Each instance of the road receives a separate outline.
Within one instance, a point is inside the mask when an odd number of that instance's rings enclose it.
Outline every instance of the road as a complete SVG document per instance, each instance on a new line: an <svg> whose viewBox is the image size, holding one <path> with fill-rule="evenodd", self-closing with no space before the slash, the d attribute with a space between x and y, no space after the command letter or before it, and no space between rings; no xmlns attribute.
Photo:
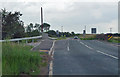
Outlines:
<svg viewBox="0 0 120 77"><path fill-rule="evenodd" d="M116 46L114 46L108 43L102 42L95 40L82 40L76 39L78 40L72 39L69 39L65 40L60 40L55 42L54 51L53 69L53 75L117 75L118 73L118 47Z"/></svg>

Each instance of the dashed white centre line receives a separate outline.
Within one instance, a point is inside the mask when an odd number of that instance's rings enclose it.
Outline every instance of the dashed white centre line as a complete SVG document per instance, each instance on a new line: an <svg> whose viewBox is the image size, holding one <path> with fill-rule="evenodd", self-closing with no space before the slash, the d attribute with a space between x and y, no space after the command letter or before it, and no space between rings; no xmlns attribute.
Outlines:
<svg viewBox="0 0 120 77"><path fill-rule="evenodd" d="M114 59L118 59L118 57L111 55L108 54L98 50L96 51L107 56L114 58Z"/></svg>
<svg viewBox="0 0 120 77"><path fill-rule="evenodd" d="M79 42L84 45L88 48L90 49L94 49L92 48L87 45L86 45L82 42Z"/></svg>
<svg viewBox="0 0 120 77"><path fill-rule="evenodd" d="M70 46L67 47L68 51L70 50L69 47Z"/></svg>
<svg viewBox="0 0 120 77"><path fill-rule="evenodd" d="M105 55L115 59L118 59L118 57L111 55L101 51L97 50L96 49L97 52ZM87 45L86 46L83 42L79 42L88 48L90 49L94 49L92 48Z"/></svg>
<svg viewBox="0 0 120 77"><path fill-rule="evenodd" d="M82 43L81 41L80 43L84 45L83 41Z"/></svg>
<svg viewBox="0 0 120 77"><path fill-rule="evenodd" d="M67 50L69 51L70 50L69 45L69 40L68 43Z"/></svg>

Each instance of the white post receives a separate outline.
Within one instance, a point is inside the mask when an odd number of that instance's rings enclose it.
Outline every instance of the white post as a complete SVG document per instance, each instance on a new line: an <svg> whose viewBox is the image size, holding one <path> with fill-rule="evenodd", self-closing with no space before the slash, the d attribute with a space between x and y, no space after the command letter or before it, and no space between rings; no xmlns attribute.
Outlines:
<svg viewBox="0 0 120 77"><path fill-rule="evenodd" d="M18 43L19 45L19 41L18 39Z"/></svg>
<svg viewBox="0 0 120 77"><path fill-rule="evenodd" d="M32 43L34 43L34 39L32 39Z"/></svg>
<svg viewBox="0 0 120 77"><path fill-rule="evenodd" d="M26 38L26 40L26 45L28 42Z"/></svg>

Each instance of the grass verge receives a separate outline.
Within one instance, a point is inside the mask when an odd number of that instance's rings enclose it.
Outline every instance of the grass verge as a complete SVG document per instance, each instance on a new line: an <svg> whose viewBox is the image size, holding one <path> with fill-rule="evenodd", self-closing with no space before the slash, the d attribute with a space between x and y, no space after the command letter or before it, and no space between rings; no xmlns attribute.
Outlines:
<svg viewBox="0 0 120 77"><path fill-rule="evenodd" d="M58 37L57 40L61 40L68 39L66 37Z"/></svg>
<svg viewBox="0 0 120 77"><path fill-rule="evenodd" d="M114 37L111 39L107 41L109 42L116 43L120 43L120 37Z"/></svg>
<svg viewBox="0 0 120 77"><path fill-rule="evenodd" d="M78 37L82 40L95 40L96 38L96 34L86 34L84 38L83 35L79 35Z"/></svg>
<svg viewBox="0 0 120 77"><path fill-rule="evenodd" d="M45 53L41 52L33 52L29 50L33 47L31 46L26 46L22 44L18 44L20 45L13 43L3 43L2 46L2 70L3 68L2 73L4 75L19 75L23 74L32 75L38 75L40 72L40 66L45 66L45 63L42 63L42 59L40 55L45 55Z"/></svg>
<svg viewBox="0 0 120 77"><path fill-rule="evenodd" d="M108 42L116 43L120 43L120 41L118 40L117 40L111 39L113 40L108 40Z"/></svg>
<svg viewBox="0 0 120 77"><path fill-rule="evenodd" d="M82 40L95 40L97 38L79 38Z"/></svg>

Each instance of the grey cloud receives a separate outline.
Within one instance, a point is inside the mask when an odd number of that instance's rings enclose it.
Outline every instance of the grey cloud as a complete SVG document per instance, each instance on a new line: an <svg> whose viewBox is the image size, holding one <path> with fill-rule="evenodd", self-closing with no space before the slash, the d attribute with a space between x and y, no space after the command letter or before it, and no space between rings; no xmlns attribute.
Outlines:
<svg viewBox="0 0 120 77"><path fill-rule="evenodd" d="M4 4L2 3L0 7L3 8L5 7L7 10L12 11L19 11L24 15L20 18L24 20L25 24L29 24L30 22L37 23L35 22L40 23L40 7L43 6L44 17L44 21L50 23L52 25L51 29L56 29L54 30L61 29L61 26L64 26L64 31L69 31L82 32L83 28L84 30L84 25L88 25L95 24L97 25L92 27L99 27L97 24L104 23L109 23L114 20L117 20L118 15L117 3L110 3L104 2L106 3L86 2L77 2L67 3L61 2L63 3L58 3L50 2L52 3L42 2L43 3L39 2L18 2L7 2ZM88 31L90 32L90 28L93 26L88 26ZM107 30L102 30L101 27L99 31L102 32L102 31L104 32ZM107 26L106 29L108 28ZM102 24L101 26L103 26Z"/></svg>

